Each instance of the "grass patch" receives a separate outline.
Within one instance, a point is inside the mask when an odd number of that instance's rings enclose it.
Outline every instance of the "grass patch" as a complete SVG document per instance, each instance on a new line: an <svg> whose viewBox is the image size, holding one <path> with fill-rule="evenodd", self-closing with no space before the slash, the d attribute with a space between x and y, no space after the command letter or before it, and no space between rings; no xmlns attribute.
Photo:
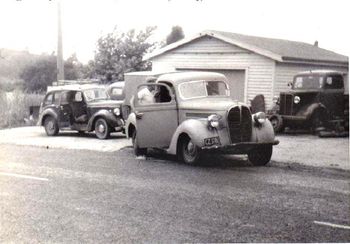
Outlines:
<svg viewBox="0 0 350 244"><path fill-rule="evenodd" d="M26 93L20 90L16 90L11 92L0 91L0 128L8 128L21 126L25 124L25 118L29 118L29 106L39 106L42 101L44 97L44 94L32 93Z"/></svg>

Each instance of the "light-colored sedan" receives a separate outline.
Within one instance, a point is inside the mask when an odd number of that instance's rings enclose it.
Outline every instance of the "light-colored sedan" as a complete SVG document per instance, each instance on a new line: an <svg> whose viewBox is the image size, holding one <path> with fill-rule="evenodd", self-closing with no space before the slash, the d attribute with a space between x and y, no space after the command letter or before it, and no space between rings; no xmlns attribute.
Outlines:
<svg viewBox="0 0 350 244"><path fill-rule="evenodd" d="M155 148L162 149L170 154L176 155L186 163L191 164L198 162L203 152L206 151L233 154L247 154L250 161L255 165L265 165L270 161L274 145L278 144L271 124L262 111L252 115L249 107L242 103L235 101L230 97L230 93L225 75L211 72L180 72L162 75L158 77L155 83L141 84L134 96L134 110L128 117L126 124L126 136L132 138L135 154L145 154L148 148ZM146 99L145 95L154 97Z"/></svg>

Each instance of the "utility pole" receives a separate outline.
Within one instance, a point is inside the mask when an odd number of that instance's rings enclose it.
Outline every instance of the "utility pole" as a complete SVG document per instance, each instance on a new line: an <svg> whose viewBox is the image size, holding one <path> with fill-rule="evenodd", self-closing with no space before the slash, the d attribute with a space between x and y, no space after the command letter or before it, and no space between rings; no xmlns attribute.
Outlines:
<svg viewBox="0 0 350 244"><path fill-rule="evenodd" d="M57 38L58 36L57 43L57 81L64 80L64 71L63 54L62 37L62 33L61 14L61 0L57 0L57 13L58 29Z"/></svg>

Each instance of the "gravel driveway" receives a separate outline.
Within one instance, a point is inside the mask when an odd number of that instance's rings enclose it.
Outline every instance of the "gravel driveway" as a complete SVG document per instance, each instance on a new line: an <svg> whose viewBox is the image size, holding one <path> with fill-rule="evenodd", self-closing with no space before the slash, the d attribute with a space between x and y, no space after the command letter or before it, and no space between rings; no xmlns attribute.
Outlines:
<svg viewBox="0 0 350 244"><path fill-rule="evenodd" d="M274 147L272 160L285 163L295 163L320 167L329 167L350 170L349 155L349 138L318 138L317 136L305 135L278 135L276 138L280 140L280 144ZM78 149L109 152L117 151L124 147L131 146L131 141L126 139L124 135L119 133L113 133L111 139L105 140L100 140L95 137L94 133L90 133L80 136L75 132L63 132L55 137L48 137L42 127L22 127L12 129L0 130L0 144L24 145L46 147L53 148L74 149Z"/></svg>

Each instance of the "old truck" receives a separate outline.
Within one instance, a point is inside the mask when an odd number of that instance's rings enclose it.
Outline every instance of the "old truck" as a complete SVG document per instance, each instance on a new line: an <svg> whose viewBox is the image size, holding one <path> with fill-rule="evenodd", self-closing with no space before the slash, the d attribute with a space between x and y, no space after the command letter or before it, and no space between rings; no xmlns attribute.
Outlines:
<svg viewBox="0 0 350 244"><path fill-rule="evenodd" d="M287 92L281 92L278 98L274 98L275 105L273 109L268 112L269 118L276 132L281 132L287 127L292 128L306 128L311 130L315 134L325 131L345 132L349 130L349 105L348 82L346 74L337 71L329 70L315 70L298 73L294 78L293 82L289 83L291 90Z"/></svg>

